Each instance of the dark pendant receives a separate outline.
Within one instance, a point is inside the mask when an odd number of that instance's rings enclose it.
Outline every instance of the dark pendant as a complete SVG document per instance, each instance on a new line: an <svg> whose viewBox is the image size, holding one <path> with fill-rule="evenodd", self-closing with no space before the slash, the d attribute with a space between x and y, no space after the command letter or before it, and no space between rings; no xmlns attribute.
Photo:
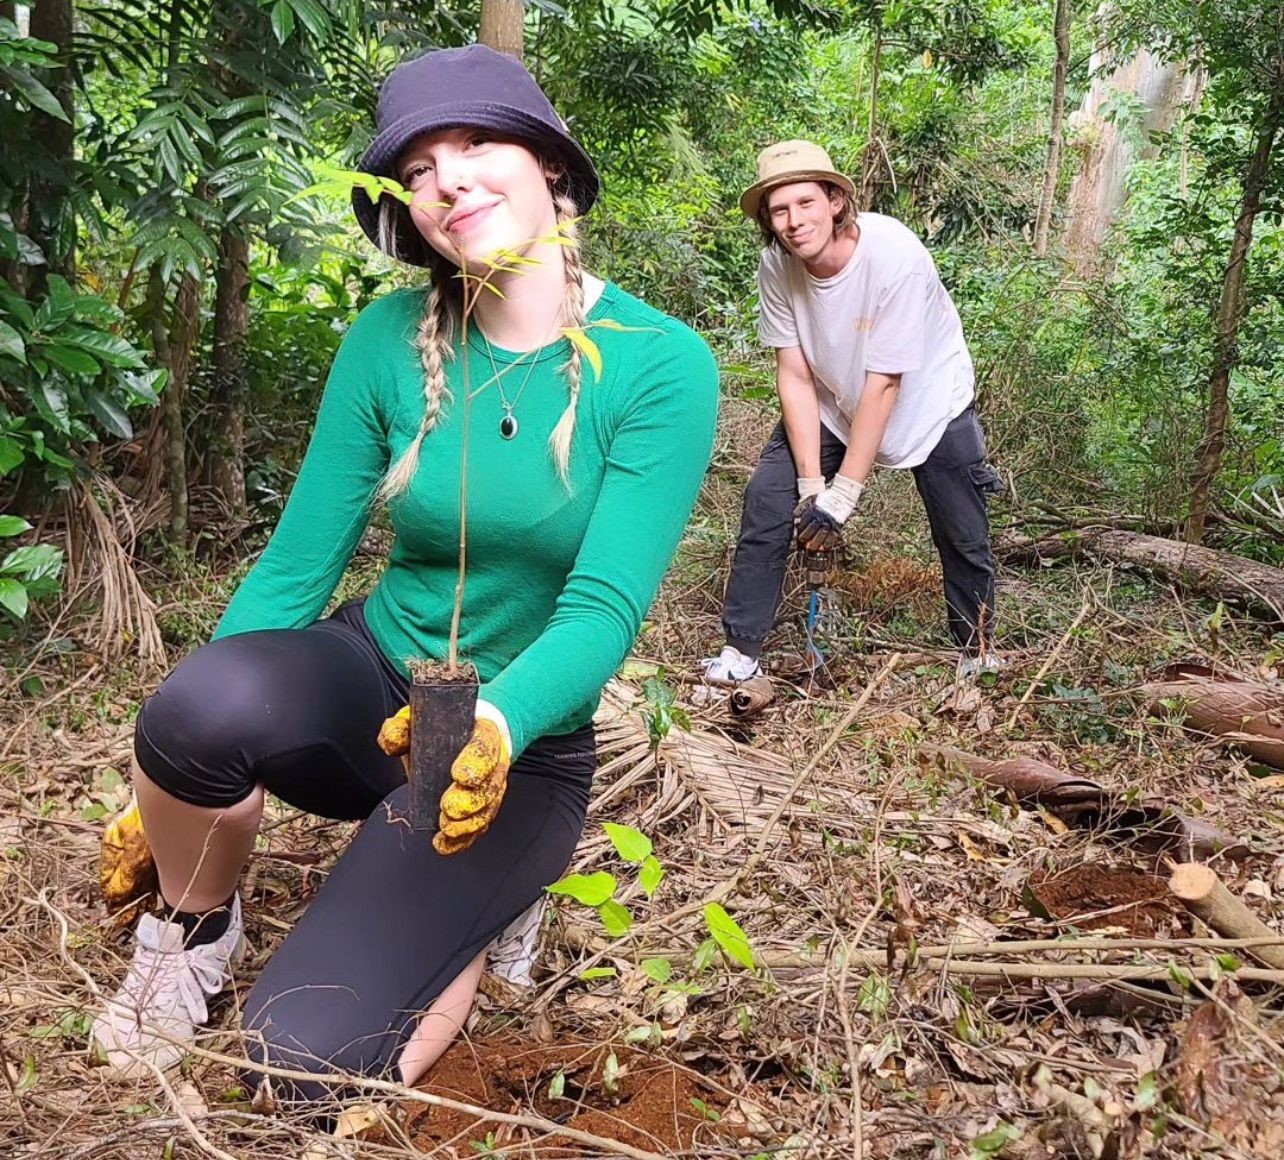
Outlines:
<svg viewBox="0 0 1284 1160"><path fill-rule="evenodd" d="M510 440L514 438L518 432L518 422L512 414L506 414L502 419L499 426L499 430L502 437L506 440Z"/></svg>

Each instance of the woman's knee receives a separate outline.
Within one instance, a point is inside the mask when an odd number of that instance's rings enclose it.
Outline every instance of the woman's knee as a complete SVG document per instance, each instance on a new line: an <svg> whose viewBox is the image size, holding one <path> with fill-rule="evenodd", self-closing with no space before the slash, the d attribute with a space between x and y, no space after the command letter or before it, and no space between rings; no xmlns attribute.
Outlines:
<svg viewBox="0 0 1284 1160"><path fill-rule="evenodd" d="M151 781L180 800L203 807L222 808L237 804L253 791L256 781L250 758L260 734L271 727L272 697L264 683L269 674L248 656L240 638L232 637L207 644L182 660L143 706L136 722L134 745L137 763Z"/></svg>

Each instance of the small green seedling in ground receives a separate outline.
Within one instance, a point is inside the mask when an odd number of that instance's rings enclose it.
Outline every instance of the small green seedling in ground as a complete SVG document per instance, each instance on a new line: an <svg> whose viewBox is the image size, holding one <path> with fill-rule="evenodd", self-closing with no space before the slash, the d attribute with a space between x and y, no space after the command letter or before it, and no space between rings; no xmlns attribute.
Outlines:
<svg viewBox="0 0 1284 1160"><path fill-rule="evenodd" d="M559 1069L549 1082L547 1093L549 1100L563 1099L565 1095L566 1077L564 1070Z"/></svg>
<svg viewBox="0 0 1284 1160"><path fill-rule="evenodd" d="M656 676L644 681L642 691L646 706L642 711L642 717L650 739L651 747L654 751L668 735L675 724L687 732L691 727L690 718L686 711L676 706L677 693Z"/></svg>
<svg viewBox="0 0 1284 1160"><path fill-rule="evenodd" d="M612 1051L608 1056L602 1071L602 1084L603 1090L607 1096L613 1099L619 1095L619 1081L622 1071L616 1054Z"/></svg>
<svg viewBox="0 0 1284 1160"><path fill-rule="evenodd" d="M694 1097L690 1097L690 1105L706 1119L714 1123L720 1122L721 1114L714 1109L709 1107L704 1101Z"/></svg>
<svg viewBox="0 0 1284 1160"><path fill-rule="evenodd" d="M470 1147L479 1155L485 1157L494 1157L500 1155L497 1150L497 1143L494 1131L488 1131L483 1141L470 1140Z"/></svg>
<svg viewBox="0 0 1284 1160"><path fill-rule="evenodd" d="M1007 1144L1020 1139L1023 1134L1020 1128L1001 1120L994 1129L975 1138L970 1143L969 1160L987 1160L1000 1154Z"/></svg>

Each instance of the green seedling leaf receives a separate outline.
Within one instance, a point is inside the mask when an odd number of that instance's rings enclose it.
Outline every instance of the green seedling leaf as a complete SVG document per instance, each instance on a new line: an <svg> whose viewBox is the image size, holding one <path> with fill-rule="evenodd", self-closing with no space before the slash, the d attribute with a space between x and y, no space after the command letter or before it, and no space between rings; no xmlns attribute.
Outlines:
<svg viewBox="0 0 1284 1160"><path fill-rule="evenodd" d="M599 871L589 875L571 874L545 888L550 893L570 897L583 905L597 907L613 897L616 887L616 879L609 872Z"/></svg>
<svg viewBox="0 0 1284 1160"><path fill-rule="evenodd" d="M652 854L652 841L640 831L632 827L606 821L603 826L616 851L623 860L630 863L639 863Z"/></svg>
<svg viewBox="0 0 1284 1160"><path fill-rule="evenodd" d="M643 960L640 967L646 975L657 983L662 984L667 983L672 975L672 964L667 958L656 957Z"/></svg>
<svg viewBox="0 0 1284 1160"><path fill-rule="evenodd" d="M654 856L648 856L643 861L639 871L638 882L648 898L652 897L665 876L665 872L658 861Z"/></svg>
<svg viewBox="0 0 1284 1160"><path fill-rule="evenodd" d="M1215 961L1222 970L1229 972L1233 972L1239 970L1242 964L1238 958L1233 954L1226 952L1219 952L1214 957Z"/></svg>
<svg viewBox="0 0 1284 1160"><path fill-rule="evenodd" d="M1155 1071L1145 1073L1140 1079L1133 1102L1133 1106L1136 1111L1143 1112L1153 1109L1160 1101L1160 1090Z"/></svg>
<svg viewBox="0 0 1284 1160"><path fill-rule="evenodd" d="M38 1077L38 1071L34 1055L28 1054L24 1058L20 1073L16 1082L16 1091L20 1093L30 1090L35 1087Z"/></svg>
<svg viewBox="0 0 1284 1160"><path fill-rule="evenodd" d="M721 1114L714 1109L710 1108L703 1100L695 1097L690 1097L690 1105L706 1119L712 1122L717 1123L721 1118Z"/></svg>
<svg viewBox="0 0 1284 1160"><path fill-rule="evenodd" d="M889 1008L892 997L891 989L886 979L880 974L876 972L866 978L859 989L857 999L858 1009L877 1020L884 1016Z"/></svg>
<svg viewBox="0 0 1284 1160"><path fill-rule="evenodd" d="M20 534L31 529L32 525L21 517L14 515L0 515L0 537L8 537Z"/></svg>
<svg viewBox="0 0 1284 1160"><path fill-rule="evenodd" d="M702 972L710 967L717 951L717 944L711 937L702 941L693 954L692 964L694 972Z"/></svg>
<svg viewBox="0 0 1284 1160"><path fill-rule="evenodd" d="M579 978L584 981L590 981L602 978L613 977L617 975L617 970L612 967L592 967L580 973Z"/></svg>
<svg viewBox="0 0 1284 1160"><path fill-rule="evenodd" d="M652 662L647 662L630 659L624 662L619 671L619 678L626 681L639 680L656 676L659 671L659 666Z"/></svg>
<svg viewBox="0 0 1284 1160"><path fill-rule="evenodd" d="M969 1160L987 1160L1001 1153L1007 1144L1021 1138L1022 1130L1002 1120L994 1129L975 1138L970 1142Z"/></svg>
<svg viewBox="0 0 1284 1160"><path fill-rule="evenodd" d="M754 954L744 931L719 903L706 903L703 912L707 927L717 944L728 957L748 969L752 969L754 965Z"/></svg>
<svg viewBox="0 0 1284 1160"><path fill-rule="evenodd" d="M564 1097L566 1081L565 1072L560 1068L549 1082L547 1093L548 1099L560 1099Z"/></svg>
<svg viewBox="0 0 1284 1160"><path fill-rule="evenodd" d="M608 934L612 937L618 938L627 933L632 926L632 918L630 913L624 906L612 899L609 899L598 906L598 914Z"/></svg>

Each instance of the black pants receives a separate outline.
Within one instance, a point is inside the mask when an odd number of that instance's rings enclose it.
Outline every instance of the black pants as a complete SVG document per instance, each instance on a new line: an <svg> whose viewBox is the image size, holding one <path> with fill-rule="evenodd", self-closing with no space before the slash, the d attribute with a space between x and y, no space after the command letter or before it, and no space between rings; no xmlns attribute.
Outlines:
<svg viewBox="0 0 1284 1160"><path fill-rule="evenodd" d="M367 630L358 602L305 629L248 633L214 641L185 658L142 708L136 728L136 756L147 777L181 800L203 806L228 806L242 800L259 784L293 805L330 818L367 819L305 914L263 970L244 1004L251 1058L307 1072L342 1070L378 1076L390 1070L421 1013L483 948L565 871L581 834L596 757L592 727L534 742L513 765L503 806L490 829L469 850L446 858L435 853L428 834L411 832L406 822L408 792L400 759L384 756L375 742L381 722L407 702L407 682L384 658ZM301 1084L293 1095L314 1100L327 1094L317 1085Z"/></svg>
<svg viewBox="0 0 1284 1160"><path fill-rule="evenodd" d="M985 441L972 406L949 423L927 461L911 470L927 514L933 540L941 559L949 630L960 649L972 653L993 636L994 570L985 495L1002 489L1001 479L986 461ZM763 450L745 493L740 534L726 591L723 625L727 640L748 655L757 656L775 621L793 537L793 514L797 505L797 470L782 422L777 425ZM843 441L821 425L821 471L827 479L837 472L846 451Z"/></svg>

